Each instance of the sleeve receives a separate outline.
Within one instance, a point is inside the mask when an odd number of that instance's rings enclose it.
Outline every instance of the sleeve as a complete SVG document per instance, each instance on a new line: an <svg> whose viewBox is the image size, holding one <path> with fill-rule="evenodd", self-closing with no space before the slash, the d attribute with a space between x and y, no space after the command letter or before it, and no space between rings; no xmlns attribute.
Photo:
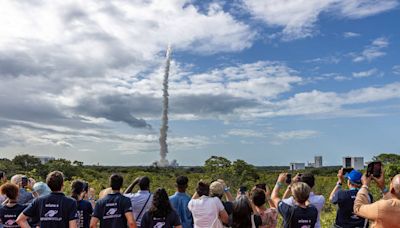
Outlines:
<svg viewBox="0 0 400 228"><path fill-rule="evenodd" d="M172 211L172 215L173 215L172 219L173 219L171 224L173 224L173 226L177 226L181 225L181 223L179 215L174 211Z"/></svg>
<svg viewBox="0 0 400 228"><path fill-rule="evenodd" d="M132 212L132 204L130 199L129 198L125 198L123 201L121 207L122 205L122 210L124 214L128 212Z"/></svg>
<svg viewBox="0 0 400 228"><path fill-rule="evenodd" d="M34 217L38 216L39 206L39 199L36 199L24 209L23 214L26 216L31 218Z"/></svg>
<svg viewBox="0 0 400 228"><path fill-rule="evenodd" d="M189 211L193 212L192 211L193 205L192 206L193 202L193 199L191 199L188 203L188 207Z"/></svg>
<svg viewBox="0 0 400 228"><path fill-rule="evenodd" d="M278 211L282 216L285 219L283 220L287 220L290 216L291 206L287 204L282 201L279 201L278 206Z"/></svg>
<svg viewBox="0 0 400 228"><path fill-rule="evenodd" d="M282 199L282 203L283 202L289 205L293 205L293 197L292 196L286 199Z"/></svg>
<svg viewBox="0 0 400 228"><path fill-rule="evenodd" d="M77 203L74 199L71 203L71 204L68 216L69 220L69 221L78 219L77 207Z"/></svg>
<svg viewBox="0 0 400 228"><path fill-rule="evenodd" d="M218 197L215 197L213 198L216 204L217 208L219 212L224 210L225 209L221 201Z"/></svg>
<svg viewBox="0 0 400 228"><path fill-rule="evenodd" d="M340 203L341 202L340 197L341 192L342 194L342 190L340 190L336 192L333 197L331 201L331 203L336 204Z"/></svg>
<svg viewBox="0 0 400 228"><path fill-rule="evenodd" d="M103 215L102 211L101 207L102 209L102 201L98 201L95 205L94 212L93 210L93 215L91 216L98 218L99 220L102 216Z"/></svg>
<svg viewBox="0 0 400 228"><path fill-rule="evenodd" d="M384 201L379 201L375 203L371 204L369 202L368 190L364 187L362 187L358 192L356 198L354 202L354 207L353 209L355 214L359 215L358 216L372 220L376 220L378 216L380 202L381 203Z"/></svg>

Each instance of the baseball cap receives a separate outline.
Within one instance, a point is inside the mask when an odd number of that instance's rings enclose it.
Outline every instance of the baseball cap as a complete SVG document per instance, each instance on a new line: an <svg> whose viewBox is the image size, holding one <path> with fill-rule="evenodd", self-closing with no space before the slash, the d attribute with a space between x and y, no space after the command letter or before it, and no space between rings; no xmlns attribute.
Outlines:
<svg viewBox="0 0 400 228"><path fill-rule="evenodd" d="M351 182L357 184L361 184L362 173L357 170L352 170L352 171L346 174L345 177L349 179L350 181Z"/></svg>
<svg viewBox="0 0 400 228"><path fill-rule="evenodd" d="M221 182L217 181L215 181L211 183L210 188L210 195L213 196L219 196L223 195L224 191L224 186Z"/></svg>

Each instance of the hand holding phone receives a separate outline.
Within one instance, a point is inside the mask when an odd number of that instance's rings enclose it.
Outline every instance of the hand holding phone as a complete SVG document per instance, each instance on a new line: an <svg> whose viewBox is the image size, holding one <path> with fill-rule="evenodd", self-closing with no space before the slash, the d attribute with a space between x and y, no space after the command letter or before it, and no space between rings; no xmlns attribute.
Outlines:
<svg viewBox="0 0 400 228"><path fill-rule="evenodd" d="M376 162L372 162L368 164L367 171L367 177L371 176L371 175L377 178L379 178L381 176L382 170L382 163L379 161L374 161Z"/></svg>
<svg viewBox="0 0 400 228"><path fill-rule="evenodd" d="M292 180L292 174L288 173L286 176L286 182L285 180L286 184L289 184L287 185L291 184Z"/></svg>

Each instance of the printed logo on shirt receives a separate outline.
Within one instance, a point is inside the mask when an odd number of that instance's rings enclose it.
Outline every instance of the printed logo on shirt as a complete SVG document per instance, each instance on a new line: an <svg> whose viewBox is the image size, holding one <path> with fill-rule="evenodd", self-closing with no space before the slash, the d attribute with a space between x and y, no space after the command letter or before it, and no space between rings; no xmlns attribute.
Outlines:
<svg viewBox="0 0 400 228"><path fill-rule="evenodd" d="M42 216L45 216L40 218L40 221L61 221L62 219L62 217L55 217L58 213L60 211L56 210L49 210ZM52 205L48 206L48 204L46 204L45 207L55 207L55 205Z"/></svg>
<svg viewBox="0 0 400 228"><path fill-rule="evenodd" d="M155 228L164 228L165 226L165 222L158 222L152 227Z"/></svg>
<svg viewBox="0 0 400 228"><path fill-rule="evenodd" d="M58 212L58 210L50 210L43 216L48 217L54 217Z"/></svg>
<svg viewBox="0 0 400 228"><path fill-rule="evenodd" d="M108 219L117 218L121 217L121 214L117 214L115 213L119 210L116 208L109 208L108 211L107 211L105 216L103 216L103 219Z"/></svg>
<svg viewBox="0 0 400 228"><path fill-rule="evenodd" d="M14 224L15 222L15 220L10 219L8 220L4 223L4 225L8 225L9 226Z"/></svg>

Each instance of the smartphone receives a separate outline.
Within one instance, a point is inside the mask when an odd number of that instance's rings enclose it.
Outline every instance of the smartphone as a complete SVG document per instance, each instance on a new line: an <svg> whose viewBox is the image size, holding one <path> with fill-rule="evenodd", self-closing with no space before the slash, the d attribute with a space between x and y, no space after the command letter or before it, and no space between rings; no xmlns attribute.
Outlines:
<svg viewBox="0 0 400 228"><path fill-rule="evenodd" d="M286 176L286 182L285 180L286 184L291 184L292 178L292 174L288 173Z"/></svg>
<svg viewBox="0 0 400 228"><path fill-rule="evenodd" d="M343 168L343 175L344 175L351 172L354 168Z"/></svg>
<svg viewBox="0 0 400 228"><path fill-rule="evenodd" d="M368 164L367 171L367 175L368 177L372 175L377 178L379 178L381 175L382 163L379 161L374 161L376 162L372 162Z"/></svg>
<svg viewBox="0 0 400 228"><path fill-rule="evenodd" d="M299 173L298 176L297 181L301 181L301 178L303 174L301 173Z"/></svg>
<svg viewBox="0 0 400 228"><path fill-rule="evenodd" d="M21 178L21 183L22 187L26 187L28 184L28 177L24 176Z"/></svg>
<svg viewBox="0 0 400 228"><path fill-rule="evenodd" d="M261 184L257 184L256 187L256 188L261 189L265 191L268 190L266 188L266 184L265 183L259 183Z"/></svg>
<svg viewBox="0 0 400 228"><path fill-rule="evenodd" d="M239 189L240 193L243 195L246 193L247 189L247 187L245 186L241 186Z"/></svg>

